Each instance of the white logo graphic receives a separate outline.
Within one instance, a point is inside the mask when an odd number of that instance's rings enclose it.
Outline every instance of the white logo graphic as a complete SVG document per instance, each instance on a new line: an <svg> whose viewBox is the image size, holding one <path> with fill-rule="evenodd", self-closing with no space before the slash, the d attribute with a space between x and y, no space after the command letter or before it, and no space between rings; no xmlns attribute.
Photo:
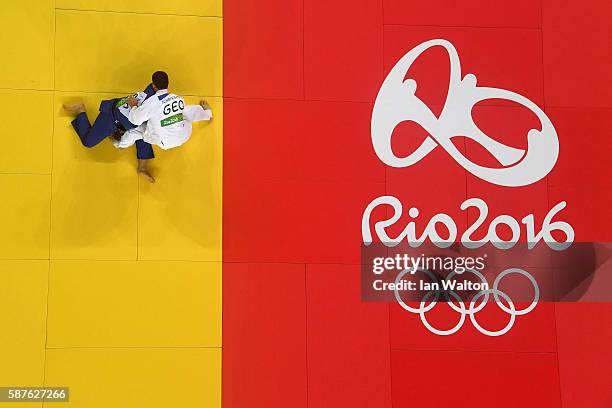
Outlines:
<svg viewBox="0 0 612 408"><path fill-rule="evenodd" d="M462 298L455 292L451 290L443 292L447 303L451 308L460 314L459 322L451 329L443 330L433 327L427 319L425 314L434 308L438 303L441 291L429 291L421 301L418 309L408 305L402 300L396 288L394 292L396 299L402 308L412 313L419 314L423 325L432 333L443 336L451 335L459 331L465 322L468 315L474 327L482 334L493 337L504 335L513 327L517 316L524 315L530 312L537 306L540 295L539 287L534 277L526 271L516 268L512 268L504 271L495 278L493 289L481 290L473 296L469 304L469 308L465 305ZM534 298L530 305L523 309L517 310L513 302L509 296L498 288L501 280L511 274L518 274L528 278L534 288ZM499 330L493 331L486 329L479 324L475 315L487 306L491 293L494 297L496 305L510 316L507 325ZM483 284L487 284L486 278L479 272L475 270L466 270L479 278ZM412 271L407 268L397 276L395 283L398 284L407 273ZM434 282L438 283L436 276L428 270L417 269L430 277ZM446 279L451 280L457 273L451 272ZM433 294L434 299L428 304L426 303ZM481 302L477 305L479 298L483 298ZM508 306L504 305L503 301L507 302Z"/></svg>
<svg viewBox="0 0 612 408"><path fill-rule="evenodd" d="M464 168L475 176L493 184L509 187L525 186L541 180L552 170L558 158L559 146L557 134L549 118L535 103L521 95L504 89L477 86L476 75L470 74L462 75L459 57L455 48L448 40L436 39L419 44L400 59L387 76L377 96L372 114L371 135L374 149L381 161L392 167L406 167L415 164L439 146ZM468 316L476 329L486 336L502 336L513 327L516 317L530 312L538 305L540 290L534 277L522 269L513 268L503 271L494 281L493 288L480 291L465 302L455 291L431 291L424 296L418 309L404 303L397 289L394 297L405 310L420 315L422 322L428 330L439 335L450 335L460 330ZM405 239L411 247L418 247L428 238L439 247L449 247L457 237L457 224L447 214L438 214L430 220L422 236L416 236L414 220L419 216L418 209L412 207L408 213L410 221L404 230L395 238L388 236L386 229L398 221L402 214L402 205L396 197L383 196L371 201L362 218L362 236L364 245L370 245L373 241L370 229L370 216L374 208L380 205L392 206L394 212L391 218L375 223L375 232L385 246L395 246ZM541 130L532 129L527 132L527 150L517 149L498 142L480 130L472 119L472 110L477 103L490 99L500 99L514 102L528 109L539 118ZM438 118L417 95L417 82L405 76L419 56L434 46L444 47L448 54L450 63L450 79L445 104ZM460 205L462 210L475 205L480 211L480 215L461 237L462 244L467 247L478 247L489 241L499 249L510 249L519 239L521 233L518 221L507 215L499 215L491 223L486 236L478 241L472 241L471 234L487 219L488 209L484 200L473 198ZM562 221L552 221L553 217L566 206L563 201L554 207L545 218L540 232L535 234L534 215L525 216L521 221L525 226L530 250L542 239L554 250L564 250L573 242L574 232L572 226ZM428 132L428 136L415 151L404 157L397 157L392 150L391 140L395 127L406 121L414 122ZM517 310L510 296L498 289L501 280L511 274L518 274L528 279L534 287L534 299L528 307ZM496 158L502 167L484 167L471 161L454 146L453 137L467 137L479 144ZM458 322L452 329L443 330L432 327L425 315L438 304L442 292L449 306L461 315ZM494 303L510 316L505 328L495 331L483 328L476 319L476 314L489 303L490 294L494 296ZM505 224L511 229L513 237L510 241L501 241L497 234L497 225ZM565 235L565 242L557 242L551 234L551 230L561 230ZM448 233L447 239L441 238L435 227L439 224L443 225ZM486 278L478 271L469 270L486 285ZM436 282L436 276L426 269L418 269ZM405 270L397 276L396 284L411 270ZM453 272L446 279L450 279L457 273Z"/></svg>
<svg viewBox="0 0 612 408"><path fill-rule="evenodd" d="M398 235L391 237L386 229L396 225L404 213L401 201L393 196L381 196L371 201L365 210L362 219L362 241L365 246L373 244L373 236L370 225L372 212L380 206L388 206L393 209L393 213L388 213L389 219L374 222L374 231L379 242L388 247L394 247L405 241L413 248L421 246L427 239L439 248L449 248L458 238L458 227L452 217L444 213L437 214L430 219L420 236L416 234L417 226L415 221L411 220ZM478 211L477 217L460 236L460 242L467 248L478 248L488 243L499 249L509 249L515 246L522 237L521 228L518 221L512 216L505 214L498 215L489 223L485 237L474 239L473 234L485 225L485 221L489 215L489 209L487 203L479 198L471 198L466 200L459 206L462 211L472 209ZM528 249L533 249L541 240L552 249L559 251L567 249L572 243L575 237L574 229L569 223L562 221L553 221L554 217L566 207L566 202L562 201L553 207L544 218L537 233L534 214L530 214L522 218L521 222L525 227L525 237ZM512 232L512 237L507 240L500 238L497 232L499 226L504 226ZM409 219L418 217L420 212L418 208L412 206L407 214ZM559 232L564 235L564 239L558 241L552 233ZM446 231L446 237L439 233L439 227Z"/></svg>
<svg viewBox="0 0 612 408"><path fill-rule="evenodd" d="M476 75L468 74L462 79L460 60L455 48L448 40L436 39L421 43L401 58L388 75L382 85L375 102L371 125L371 133L373 146L379 158L386 164L392 167L406 167L417 163L438 146L442 148L465 169L474 175L493 184L512 187L529 185L545 177L555 165L558 156L559 146L557 135L553 125L547 116L535 103L519 94L503 89L476 86ZM498 142L481 131L475 124L471 115L472 109L478 102L489 99L502 99L512 101L526 107L537 116L541 124L541 130L532 129L527 133L528 147L527 151L508 146ZM405 80L405 76L416 59L424 52L433 46L443 46L448 53L450 62L450 81L445 105L439 117L434 114L425 103L416 96L417 83L412 79ZM430 134L413 153L405 157L397 157L393 152L391 146L392 133L396 126L403 121L412 121L418 124ZM451 139L457 136L468 137L481 145L495 157L503 167L497 168L483 167L469 160L456 148Z"/></svg>

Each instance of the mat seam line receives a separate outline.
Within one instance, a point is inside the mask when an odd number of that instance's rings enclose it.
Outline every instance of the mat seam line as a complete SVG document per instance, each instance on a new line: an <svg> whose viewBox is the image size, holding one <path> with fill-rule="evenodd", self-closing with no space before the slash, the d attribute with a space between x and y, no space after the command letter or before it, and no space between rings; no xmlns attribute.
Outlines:
<svg viewBox="0 0 612 408"><path fill-rule="evenodd" d="M54 1L53 20L54 24L53 31L53 83L52 121L51 142L51 164L49 179L49 190L50 194L49 205L49 220L48 243L48 252L47 285L47 289L45 317L45 333L44 354L43 377L43 387L46 386L47 380L48 345L49 331L49 305L51 278L51 256L52 234L52 219L53 197L53 179L54 157L54 142L56 118L55 114L56 108L55 87L56 89L56 62L57 40L57 13L55 9L56 1ZM44 408L46 402L42 401L42 407Z"/></svg>
<svg viewBox="0 0 612 408"><path fill-rule="evenodd" d="M141 349L145 350L156 349L214 349L222 349L222 346L58 346L54 347L47 347L47 350L124 350Z"/></svg>
<svg viewBox="0 0 612 408"><path fill-rule="evenodd" d="M152 13L142 12L128 11L106 10L87 9L67 8L58 8L54 8L58 11L79 12L98 13L105 14L103 13L116 14L124 14L147 15L161 16L180 17L190 17L194 18L215 19L222 19L222 16L212 15L181 14L169 13Z"/></svg>
<svg viewBox="0 0 612 408"><path fill-rule="evenodd" d="M305 356L306 384L306 407L309 408L309 380L308 347L308 293L307 265L308 264L304 263L304 283L305 293L304 291L305 297Z"/></svg>
<svg viewBox="0 0 612 408"><path fill-rule="evenodd" d="M388 388L390 401L390 407L394 408L393 375L392 365L393 355L391 337L392 336L391 327L391 304L387 304L387 323L388 325L387 329L388 343L389 350L387 354L389 368L388 366L389 382ZM381 15L382 13L381 38L382 43L381 46L381 81L385 80L385 25L385 0L381 0ZM388 176L389 171L388 166L384 166L384 187L385 195L389 195L388 191L389 175Z"/></svg>
<svg viewBox="0 0 612 408"><path fill-rule="evenodd" d="M556 352L550 351L532 351L500 350L490 349L492 350L474 349L434 349L412 348L395 348L391 350L394 352L420 352L430 352L435 353L439 352L448 353L479 353L510 354L524 354L545 355L549 355L551 356L556 354Z"/></svg>
<svg viewBox="0 0 612 408"><path fill-rule="evenodd" d="M418 27L427 28L442 28L440 29L449 28L455 29L458 28L481 29L496 29L519 30L541 30L540 27L514 26L489 26L467 25L441 25L429 24L431 25L423 24L412 24L390 23L384 23L382 27L409 27L420 28Z"/></svg>
<svg viewBox="0 0 612 408"><path fill-rule="evenodd" d="M543 111L547 114L546 93L546 84L544 46L545 43L544 38L544 1L540 0L540 24L541 28L540 32L541 48L542 85ZM559 335L557 323L557 304L553 302L553 316L555 340L555 348L557 378L557 382L559 389L559 401L560 407L564 407L563 392L561 378L561 374L559 354ZM547 193L547 202L550 209L550 202L551 198L550 189L551 186L550 181L550 175L547 175L546 179ZM553 278L554 280L554 273Z"/></svg>

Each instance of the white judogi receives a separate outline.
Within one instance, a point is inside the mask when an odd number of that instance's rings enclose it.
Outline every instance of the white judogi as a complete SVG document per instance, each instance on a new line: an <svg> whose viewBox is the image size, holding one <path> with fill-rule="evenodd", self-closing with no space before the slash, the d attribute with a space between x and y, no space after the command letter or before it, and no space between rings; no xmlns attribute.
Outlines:
<svg viewBox="0 0 612 408"><path fill-rule="evenodd" d="M130 112L133 108L129 106L128 102L127 101L128 97L126 97L121 99L118 103L119 103L118 109L123 116L128 117ZM144 92L138 92L138 93L131 95L131 96L135 97L138 102L138 105L141 105L146 98L147 98L147 94Z"/></svg>
<svg viewBox="0 0 612 408"><path fill-rule="evenodd" d="M125 133L120 141L114 145L121 148L131 146L137 140L142 139L150 144L154 144L163 149L168 149L180 146L190 138L192 131L192 122L212 119L212 110L205 110L199 105L186 106L183 97L170 93L166 90L159 90L157 93L129 111L127 116L130 122L139 127Z"/></svg>

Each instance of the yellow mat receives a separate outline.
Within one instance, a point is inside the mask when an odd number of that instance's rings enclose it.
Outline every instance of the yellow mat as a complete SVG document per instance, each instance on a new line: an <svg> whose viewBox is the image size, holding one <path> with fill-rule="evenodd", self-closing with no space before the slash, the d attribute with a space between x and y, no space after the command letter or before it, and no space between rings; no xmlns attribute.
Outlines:
<svg viewBox="0 0 612 408"><path fill-rule="evenodd" d="M0 149L0 173L37 174L51 174L51 153L53 125L53 91L12 90L0 89L0 112L11 112L10 120L0 120L0 135L2 135L2 149ZM26 107L25 109L14 109L14 107ZM35 107L33 110L27 107ZM27 123L27 129L23 126Z"/></svg>
<svg viewBox="0 0 612 408"><path fill-rule="evenodd" d="M200 16L222 16L222 2L219 0L177 0L167 1L133 0L129 1L121 0L99 0L95 1L87 0L56 0L56 6L61 9L95 10L100 11L130 12L141 13L164 14L189 15Z"/></svg>
<svg viewBox="0 0 612 408"><path fill-rule="evenodd" d="M109 348L91 349L55 349L47 351L46 385L60 387L70 383L70 403L52 403L53 407L136 407L157 408L180 407L220 407L221 393L221 385L219 373L221 369L221 350L217 348L208 349L204 348L113 349Z"/></svg>
<svg viewBox="0 0 612 408"><path fill-rule="evenodd" d="M56 404L74 407L221 407L221 345L222 109L222 9L220 0L181 0L170 2L99 0L40 0L23 2L0 2L1 38L4 58L0 73L6 80L0 87L0 110L12 111L11 120L0 123L0 132L5 140L0 156L0 280L0 324L12 328L0 336L0 387L70 386L70 404ZM187 144L169 152L158 149L150 167L158 182L150 184L136 174L135 149L117 150L108 140L91 149L84 149L70 125L71 117L62 110L62 103L85 102L91 121L95 119L100 101L144 89L153 71L161 69L169 73L171 91L185 95L189 104L206 98L213 107L214 121L194 124L193 136ZM42 403L24 403L23 407L41 407Z"/></svg>
<svg viewBox="0 0 612 408"><path fill-rule="evenodd" d="M54 348L79 347L221 347L221 263L213 262L125 261L51 261L50 294L48 304L48 347Z"/></svg>
<svg viewBox="0 0 612 408"><path fill-rule="evenodd" d="M51 194L50 187L51 176L28 174L0 174L0 190L1 194L0 207L0 259L49 259L49 206Z"/></svg>
<svg viewBox="0 0 612 408"><path fill-rule="evenodd" d="M177 93L189 95L221 96L222 88L221 76L222 34L222 20L215 17L198 17L105 12L71 11L58 10L56 14L55 67L55 83L58 90L99 92L110 91L128 93L143 87L153 71L160 69L169 73L171 89Z"/></svg>
<svg viewBox="0 0 612 408"><path fill-rule="evenodd" d="M5 0L0 2L0 21L3 27L0 31L0 44L2 44L2 62L0 66L0 75L3 79L1 88L24 89L52 90L54 82L54 63L53 65L55 19L54 0L16 1Z"/></svg>
<svg viewBox="0 0 612 408"><path fill-rule="evenodd" d="M140 259L163 259L221 261L222 210L220 197L222 196L222 98L206 98L216 115L211 124L202 122L194 124L195 132L185 148L158 152L152 168L153 175L158 176L158 182L151 184L141 180L139 186L138 252ZM198 98L186 98L187 103L197 103Z"/></svg>
<svg viewBox="0 0 612 408"><path fill-rule="evenodd" d="M43 385L44 371L46 317L47 278L49 266L49 261L11 261L1 260L0 265L0 276L2 280L0 287L0 323L3 328L0 337L0 359L2 363L0 370L0 386L26 385L39 387Z"/></svg>

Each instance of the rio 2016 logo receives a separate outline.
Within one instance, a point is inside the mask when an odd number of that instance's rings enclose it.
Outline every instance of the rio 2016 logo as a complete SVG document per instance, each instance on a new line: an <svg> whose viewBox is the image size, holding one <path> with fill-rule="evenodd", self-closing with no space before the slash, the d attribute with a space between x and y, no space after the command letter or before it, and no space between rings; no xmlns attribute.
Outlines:
<svg viewBox="0 0 612 408"><path fill-rule="evenodd" d="M436 148L440 147L447 151L452 158L473 175L496 185L515 187L531 184L543 178L552 170L558 157L559 147L557 135L553 125L547 116L536 104L519 94L501 89L476 86L477 80L473 74L468 74L462 79L459 57L453 45L445 40L430 40L416 47L402 57L385 79L377 97L372 115L371 130L373 146L381 161L392 167L406 167L415 164ZM472 108L479 102L488 99L501 99L515 102L525 107L534 113L541 122L542 131L533 129L528 132L528 147L526 151L501 144L482 132L475 124L471 116ZM428 106L415 95L417 84L413 79L404 80L406 74L416 59L425 51L433 46L442 46L447 50L450 60L450 80L446 102L439 117L433 114ZM405 157L396 157L391 148L391 139L394 128L403 121L414 121L425 129L430 135L413 153ZM504 168L491 168L480 166L466 158L450 140L459 135L472 139L492 154Z"/></svg>
<svg viewBox="0 0 612 408"><path fill-rule="evenodd" d="M386 77L376 98L371 121L371 134L373 147L380 160L388 166L401 168L413 166L435 149L440 148L472 175L495 185L506 187L520 187L530 185L542 179L553 169L559 155L559 144L556 130L547 115L533 102L520 94L502 89L477 86L476 75L470 74L462 75L458 53L450 41L435 39L420 44L401 58ZM468 305L453 291L444 295L455 299L448 304L462 315L459 324L448 331L433 328L427 321L424 314L435 306L439 293L433 299L431 291L422 301L419 309L413 308L402 301L396 290L395 296L399 304L407 311L420 314L425 328L438 335L450 335L459 330L468 315L474 326L484 335L495 336L507 333L514 323L515 317L529 313L538 304L539 290L536 280L522 269L512 268L501 273L496 280L493 289L477 293ZM371 214L378 206L390 206L393 210L390 218L374 223L374 230L379 241L387 247L392 247L406 241L410 247L418 247L427 240L441 248L447 248L457 241L458 233L455 221L447 214L437 214L430 219L421 235L417 237L415 220L419 215L419 208L411 207L407 214L412 221L396 236L390 237L386 230L399 221L403 211L400 200L392 196L381 196L370 202L362 217L362 241L366 247L374 241L370 225ZM532 129L527 132L527 150L519 149L498 142L480 130L472 119L472 109L478 102L490 99L500 99L514 102L533 112L540 121L541 130ZM416 96L417 82L405 76L421 54L434 46L441 46L447 51L450 63L450 80L446 101L439 116L435 115L426 104ZM471 236L484 222L488 214L488 205L481 198L470 198L460 205L462 211L474 206L479 212L478 218L460 237L461 244L467 248L477 248L488 243L501 250L512 248L521 238L521 227L516 218L503 214L492 219L485 237L474 241ZM542 239L551 249L558 251L568 248L574 240L574 229L566 222L552 219L567 206L563 200L550 210L538 228L532 213L521 219L528 248L532 249ZM404 121L412 121L427 131L428 136L415 151L404 157L399 157L393 152L391 142L394 129ZM509 296L497 288L500 279L511 274L525 276L533 284L535 296L530 306L522 310L516 310ZM476 321L475 314L483 309L489 295L493 295L498 306L512 317L504 329L496 332L483 329ZM458 136L467 137L480 145L495 157L501 166L497 168L485 167L471 161L455 147L451 139ZM504 242L498 235L496 229L502 225L510 230L512 237ZM563 241L557 241L552 235L556 230L564 235ZM397 278L398 282L408 271L404 271ZM440 234L438 227L442 227L446 234ZM508 308L502 303L502 299L508 303ZM477 299L484 299L477 305Z"/></svg>

